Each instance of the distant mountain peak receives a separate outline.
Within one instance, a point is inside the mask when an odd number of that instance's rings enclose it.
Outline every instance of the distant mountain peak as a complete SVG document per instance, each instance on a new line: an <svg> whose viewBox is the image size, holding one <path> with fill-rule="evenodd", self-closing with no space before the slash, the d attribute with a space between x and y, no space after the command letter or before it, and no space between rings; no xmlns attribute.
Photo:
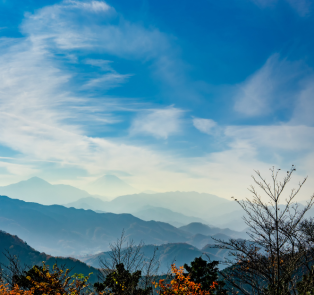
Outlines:
<svg viewBox="0 0 314 295"><path fill-rule="evenodd" d="M126 183L118 177L114 175L108 174L110 175L105 175L101 177L94 182L95 185L95 183L106 182L114 182L119 183L125 185L129 185Z"/></svg>
<svg viewBox="0 0 314 295"><path fill-rule="evenodd" d="M25 182L30 182L34 184L46 184L51 185L50 183L43 179L36 176L35 176L31 178L30 177L27 181L26 179Z"/></svg>
<svg viewBox="0 0 314 295"><path fill-rule="evenodd" d="M48 205L55 204L62 204L75 201L82 198L87 197L92 197L88 193L84 191L69 185L53 185L41 178L37 177L32 177L32 178L12 184L5 186L0 187L0 195L6 195L10 197L10 198L19 199L26 201L35 202L42 204Z"/></svg>
<svg viewBox="0 0 314 295"><path fill-rule="evenodd" d="M99 178L95 181L88 185L87 190L92 193L95 194L109 196L114 197L122 195L131 194L137 193L137 190L124 181L120 179L120 178L116 176L111 174L107 174Z"/></svg>

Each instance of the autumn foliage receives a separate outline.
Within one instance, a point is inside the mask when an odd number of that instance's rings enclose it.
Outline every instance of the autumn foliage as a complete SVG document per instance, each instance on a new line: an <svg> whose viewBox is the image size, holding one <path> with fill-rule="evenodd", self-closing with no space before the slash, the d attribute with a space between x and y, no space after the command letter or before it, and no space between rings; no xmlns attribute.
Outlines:
<svg viewBox="0 0 314 295"><path fill-rule="evenodd" d="M0 295L77 295L84 294L88 291L89 283L88 284L89 277L81 274L75 274L71 276L69 274L70 270L68 269L64 270L54 265L51 269L43 263L43 266L35 266L19 275L13 275L13 278L11 288L4 284L0 285Z"/></svg>
<svg viewBox="0 0 314 295"><path fill-rule="evenodd" d="M52 295L58 294L63 295L67 294L76 295L80 294L88 285L88 281L89 277L84 277L86 276L76 274L70 277L69 274L70 270L63 270L54 265L52 270L49 270L49 267L44 264L43 263L43 267L39 267L35 266L32 269L35 275L36 279L35 279L30 276L25 276L32 286L32 290L35 290L35 293L39 294Z"/></svg>
<svg viewBox="0 0 314 295"><path fill-rule="evenodd" d="M0 295L33 295L33 291L32 290L28 291L22 290L16 285L10 290L7 285L2 285L4 284L0 285Z"/></svg>
<svg viewBox="0 0 314 295"><path fill-rule="evenodd" d="M43 266L35 266L19 275L14 276L14 286L12 283L10 288L6 284L2 284L0 279L0 295L74 295L95 294L95 292L101 295L105 294L116 295L147 295L155 293L152 288L143 289L139 283L139 279L141 275L140 271L132 273L124 269L123 263L117 266L117 270L108 275L104 283L100 284L95 284L95 289L91 289L88 282L89 276L80 275L76 274L72 276L69 275L69 270L64 270L54 265L51 269L43 263ZM157 294L162 295L214 295L219 284L216 280L206 286L206 290L202 289L202 284L192 280L190 274L185 274L183 266L178 268L173 264L171 267L171 279L169 284L164 280L160 280L159 283L154 283Z"/></svg>
<svg viewBox="0 0 314 295"><path fill-rule="evenodd" d="M184 270L183 266L178 269L174 264L171 266L171 270L174 277L169 284L165 283L165 280L161 280L154 286L160 290L156 291L161 295L211 295L218 284L217 282L213 282L213 283L209 288L209 290L201 290L201 283L196 283L192 281L189 275L184 275Z"/></svg>

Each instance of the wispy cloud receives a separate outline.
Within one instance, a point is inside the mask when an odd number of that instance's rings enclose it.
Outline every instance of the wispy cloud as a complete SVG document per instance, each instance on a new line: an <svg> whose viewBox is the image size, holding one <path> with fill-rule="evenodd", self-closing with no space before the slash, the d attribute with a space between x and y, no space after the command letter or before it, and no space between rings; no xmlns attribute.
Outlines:
<svg viewBox="0 0 314 295"><path fill-rule="evenodd" d="M296 153L300 151L307 151L311 150L314 144L314 127L310 127L302 125L294 126L283 124L285 125L257 126L230 126L225 129L225 134L229 137L234 139L233 144L240 142L245 142L257 148L270 150L274 152L277 151L293 151Z"/></svg>
<svg viewBox="0 0 314 295"><path fill-rule="evenodd" d="M153 136L157 138L167 139L171 135L178 133L181 129L181 119L183 112L182 110L172 107L162 109L157 109L145 111L141 112L138 116L133 122L130 131L131 135L136 135L140 134L145 135L149 135Z"/></svg>
<svg viewBox="0 0 314 295"><path fill-rule="evenodd" d="M83 88L94 88L99 87L103 89L108 89L117 87L126 82L127 79L131 76L130 74L124 75L123 75L116 73L108 73L96 78L94 78L88 81L83 86Z"/></svg>
<svg viewBox="0 0 314 295"><path fill-rule="evenodd" d="M144 27L130 22L126 20L112 9L104 2L96 1L89 2L65 1L60 4L45 7L41 9L34 14L29 16L22 26L23 32L31 37L33 42L50 41L48 46L56 46L59 48L67 50L74 49L83 49L99 53L109 53L117 56L137 58L149 58L154 57L169 48L167 37L162 33L156 29L147 29ZM107 7L103 11L103 15L97 16L94 9L86 10L87 7L91 8L100 7ZM119 22L110 22L118 18ZM107 23L103 23L106 19Z"/></svg>
<svg viewBox="0 0 314 295"><path fill-rule="evenodd" d="M266 116L276 111L281 108L285 108L293 102L299 89L299 83L308 70L301 62L290 62L280 58L278 54L275 54L270 57L262 68L260 69L239 86L235 98L235 102L234 109L241 114L249 117L260 116Z"/></svg>
<svg viewBox="0 0 314 295"><path fill-rule="evenodd" d="M148 30L138 25L126 22L117 25L76 22L73 13L77 14L86 7L72 1L67 2L43 8L32 15L27 16L22 25L25 37L11 40L1 39L0 64L0 111L1 117L0 144L18 152L19 156L4 165L17 177L27 177L38 173L45 167L45 163L51 163L59 167L74 167L87 171L89 175L98 175L110 170L117 170L136 175L135 179L142 179L149 183L149 179L162 179L173 159L169 156L138 145L123 143L117 140L89 136L86 126L113 124L117 121L113 113L117 109L127 109L126 105L103 96L97 100L93 97L84 96L78 91L86 81L74 83L78 74L65 64L75 65L79 62L76 54L79 49L80 56L92 51L109 53L118 56L146 59L157 54L158 50L163 50L166 38L156 30ZM166 138L180 130L180 119L182 111L173 107L144 111L137 117L132 126L133 132L149 134L161 138ZM82 63L100 67L104 73L103 77L96 73L84 86L95 87L101 85L103 89L114 87L128 79L129 74L122 75L115 71L111 61L83 59ZM85 181L81 179L77 182L80 186ZM148 189L152 186L148 185L142 189ZM138 102L136 111L140 112ZM173 171L168 174L177 175ZM60 53L65 57L61 60ZM110 9L102 13L109 13Z"/></svg>
<svg viewBox="0 0 314 295"><path fill-rule="evenodd" d="M72 82L75 75L68 69L61 65L58 57L54 58L54 50L59 49L67 53L70 47L85 51L90 36L79 30L75 30L75 23L71 23L71 9L86 9L79 2L67 1L62 4L44 8L33 15L27 17L22 26L26 37L10 41L2 40L0 60L0 95L1 133L0 140L1 144L21 153L18 160L24 159L24 165L31 167L33 161L54 161L60 165L70 165L82 168L93 174L101 173L103 167L128 171L132 170L137 171L138 159L145 159L154 167L155 157L151 152L140 147L124 144L115 143L107 139L89 137L86 133L86 125L115 123L112 113L117 106L113 104L111 99L97 101L91 97L84 97L76 91L80 86ZM113 70L103 76L90 79L85 86L94 87L101 84L104 89L114 87L123 82L130 75L120 75ZM34 173L34 169L28 168L20 171ZM114 44L114 48L122 46L120 50L125 50L121 44ZM95 1L92 7L100 7ZM128 159L135 159L133 163ZM114 28L114 32L120 31ZM120 40L124 38L123 33ZM67 47L65 42L69 42Z"/></svg>
<svg viewBox="0 0 314 295"><path fill-rule="evenodd" d="M197 118L193 118L193 124L195 128L204 133L208 134L212 134L213 128L217 126L217 123L214 121L210 119Z"/></svg>
<svg viewBox="0 0 314 295"><path fill-rule="evenodd" d="M310 76L308 77L302 81L301 85L302 87L299 93L298 93L295 105L295 109L294 109L290 123L295 125L298 124L303 124L307 126L314 126L314 115L313 117L314 111L314 76Z"/></svg>

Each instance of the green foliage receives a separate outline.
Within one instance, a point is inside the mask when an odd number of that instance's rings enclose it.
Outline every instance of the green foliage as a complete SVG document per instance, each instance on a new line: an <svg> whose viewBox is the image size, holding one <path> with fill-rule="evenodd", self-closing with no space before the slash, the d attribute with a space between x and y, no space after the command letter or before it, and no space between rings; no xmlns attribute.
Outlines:
<svg viewBox="0 0 314 295"><path fill-rule="evenodd" d="M191 262L191 266L186 265L185 263L184 267L190 276L190 277L193 282L201 284L203 290L209 290L213 283L213 282L217 282L218 284L213 294L220 295L224 295L228 292L224 289L225 283L218 280L218 273L219 271L217 265L220 263L217 261L208 262L200 257L199 258L195 258L195 260Z"/></svg>
<svg viewBox="0 0 314 295"><path fill-rule="evenodd" d="M124 264L121 263L116 265L116 270L107 275L104 282L100 283L95 283L94 286L97 292L103 292L118 295L149 295L152 291L151 287L143 289L139 287L139 283L141 276L141 271L138 270L132 273L124 268Z"/></svg>

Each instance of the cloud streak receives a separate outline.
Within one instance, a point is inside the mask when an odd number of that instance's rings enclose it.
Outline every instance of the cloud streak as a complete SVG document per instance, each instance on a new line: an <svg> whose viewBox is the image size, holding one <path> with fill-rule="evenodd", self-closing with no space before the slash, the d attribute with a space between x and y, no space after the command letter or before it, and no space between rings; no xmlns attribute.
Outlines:
<svg viewBox="0 0 314 295"><path fill-rule="evenodd" d="M248 117L253 117L266 116L275 112L282 108L286 108L288 105L293 103L299 90L299 83L304 77L308 70L301 62L290 62L280 58L278 54L274 54L266 62L263 67L253 74L248 79L238 86L237 92L235 96L234 110L241 114Z"/></svg>
<svg viewBox="0 0 314 295"><path fill-rule="evenodd" d="M153 136L157 138L166 139L171 135L178 133L181 129L181 118L183 114L182 110L172 107L164 109L157 109L145 111L141 112L133 122L130 131L131 135L149 135Z"/></svg>

